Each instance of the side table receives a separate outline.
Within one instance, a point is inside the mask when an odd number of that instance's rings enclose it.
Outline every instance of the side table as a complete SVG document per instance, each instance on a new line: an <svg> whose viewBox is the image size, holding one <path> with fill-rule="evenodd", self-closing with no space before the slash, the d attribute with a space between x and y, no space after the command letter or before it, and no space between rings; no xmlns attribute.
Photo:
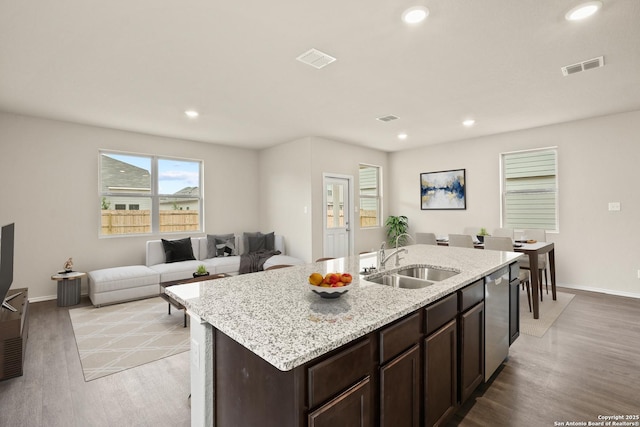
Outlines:
<svg viewBox="0 0 640 427"><path fill-rule="evenodd" d="M74 272L62 273L58 273L51 276L51 279L57 281L57 306L60 307L75 305L80 303L81 289L81 279L86 276L85 272Z"/></svg>

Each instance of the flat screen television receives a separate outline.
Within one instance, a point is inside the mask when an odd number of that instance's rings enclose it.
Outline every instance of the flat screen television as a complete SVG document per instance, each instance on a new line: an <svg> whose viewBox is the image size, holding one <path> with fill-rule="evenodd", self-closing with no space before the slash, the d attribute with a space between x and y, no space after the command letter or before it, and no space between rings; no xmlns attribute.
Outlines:
<svg viewBox="0 0 640 427"><path fill-rule="evenodd" d="M15 312L18 310L8 303L22 293L20 292L7 297L7 293L8 293L13 281L14 247L14 232L15 224L13 223L2 227L0 235L0 301L2 301L2 307L0 310L5 309Z"/></svg>

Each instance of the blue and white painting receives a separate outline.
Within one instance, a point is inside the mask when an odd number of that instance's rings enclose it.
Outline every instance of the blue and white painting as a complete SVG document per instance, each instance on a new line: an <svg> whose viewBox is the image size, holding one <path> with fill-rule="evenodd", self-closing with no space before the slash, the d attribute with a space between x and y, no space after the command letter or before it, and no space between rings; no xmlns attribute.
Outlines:
<svg viewBox="0 0 640 427"><path fill-rule="evenodd" d="M465 182L465 169L442 171L438 172L420 173L421 185L421 210L438 209L466 209Z"/></svg>

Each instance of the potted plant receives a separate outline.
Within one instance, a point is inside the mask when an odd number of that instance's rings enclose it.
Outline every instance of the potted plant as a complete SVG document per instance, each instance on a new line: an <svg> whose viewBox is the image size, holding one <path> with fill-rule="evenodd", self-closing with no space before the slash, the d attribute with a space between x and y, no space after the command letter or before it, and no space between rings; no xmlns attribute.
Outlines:
<svg viewBox="0 0 640 427"><path fill-rule="evenodd" d="M196 272L193 273L193 277L196 278L194 277L208 276L209 274L209 273L204 265L199 265L197 268Z"/></svg>
<svg viewBox="0 0 640 427"><path fill-rule="evenodd" d="M483 228L480 228L479 232L476 237L477 237L480 242L483 243L484 241L484 237L489 235L486 229L487 228L481 227Z"/></svg>
<svg viewBox="0 0 640 427"><path fill-rule="evenodd" d="M407 233L408 227L408 218L405 216L389 216L386 221L385 225L387 228L387 240L390 245L396 245L396 240L401 234ZM400 247L406 243L406 236L401 236L397 243Z"/></svg>

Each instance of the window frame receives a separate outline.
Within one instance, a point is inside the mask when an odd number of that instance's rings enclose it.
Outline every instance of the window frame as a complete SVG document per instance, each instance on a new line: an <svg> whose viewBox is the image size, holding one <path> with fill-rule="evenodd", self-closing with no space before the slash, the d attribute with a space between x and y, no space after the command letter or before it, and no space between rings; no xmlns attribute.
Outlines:
<svg viewBox="0 0 640 427"><path fill-rule="evenodd" d="M500 201L500 222L502 227L507 227L512 228L516 231L520 231L526 228L539 228L544 230L549 233L558 233L560 228L559 201L559 191L558 146L550 146L539 148L514 151L500 153L500 192L501 196ZM514 155L539 152L540 153L552 151L554 154L554 182L555 186L551 189L547 188L540 188L533 190L526 191L522 190L509 192L507 189L507 181L505 167L505 158L510 155ZM507 195L510 194L553 194L555 223L554 229L537 227L513 227L508 223L507 212Z"/></svg>
<svg viewBox="0 0 640 427"><path fill-rule="evenodd" d="M204 194L203 190L204 174L204 160L160 155L103 149L98 149L98 197L100 202L106 197L117 197L123 199L131 198L133 202L142 198L150 200L150 213L151 219L150 232L115 234L103 234L101 220L103 208L102 203L98 203L99 209L98 238L113 238L142 236L161 235L165 236L169 235L184 234L186 231L160 231L160 202L162 198L183 199L197 199L198 205L198 230L188 230L189 233L204 233ZM150 193L145 193L136 188L130 188L131 192L121 192L103 191L102 174L102 161L103 155L128 156L150 159ZM198 194L167 194L159 192L159 164L162 160L197 163L198 167ZM130 202L126 202L125 211L129 211ZM140 210L140 203L138 202L138 210ZM186 211L194 211L187 208Z"/></svg>
<svg viewBox="0 0 640 427"><path fill-rule="evenodd" d="M382 166L364 163L359 163L358 184L358 222L361 229L369 229L382 227L382 185L381 187L382 179ZM363 195L361 190L363 190L360 172L364 168L374 168L376 171L376 195ZM377 216L375 225L362 225L362 199L369 200L375 200Z"/></svg>

